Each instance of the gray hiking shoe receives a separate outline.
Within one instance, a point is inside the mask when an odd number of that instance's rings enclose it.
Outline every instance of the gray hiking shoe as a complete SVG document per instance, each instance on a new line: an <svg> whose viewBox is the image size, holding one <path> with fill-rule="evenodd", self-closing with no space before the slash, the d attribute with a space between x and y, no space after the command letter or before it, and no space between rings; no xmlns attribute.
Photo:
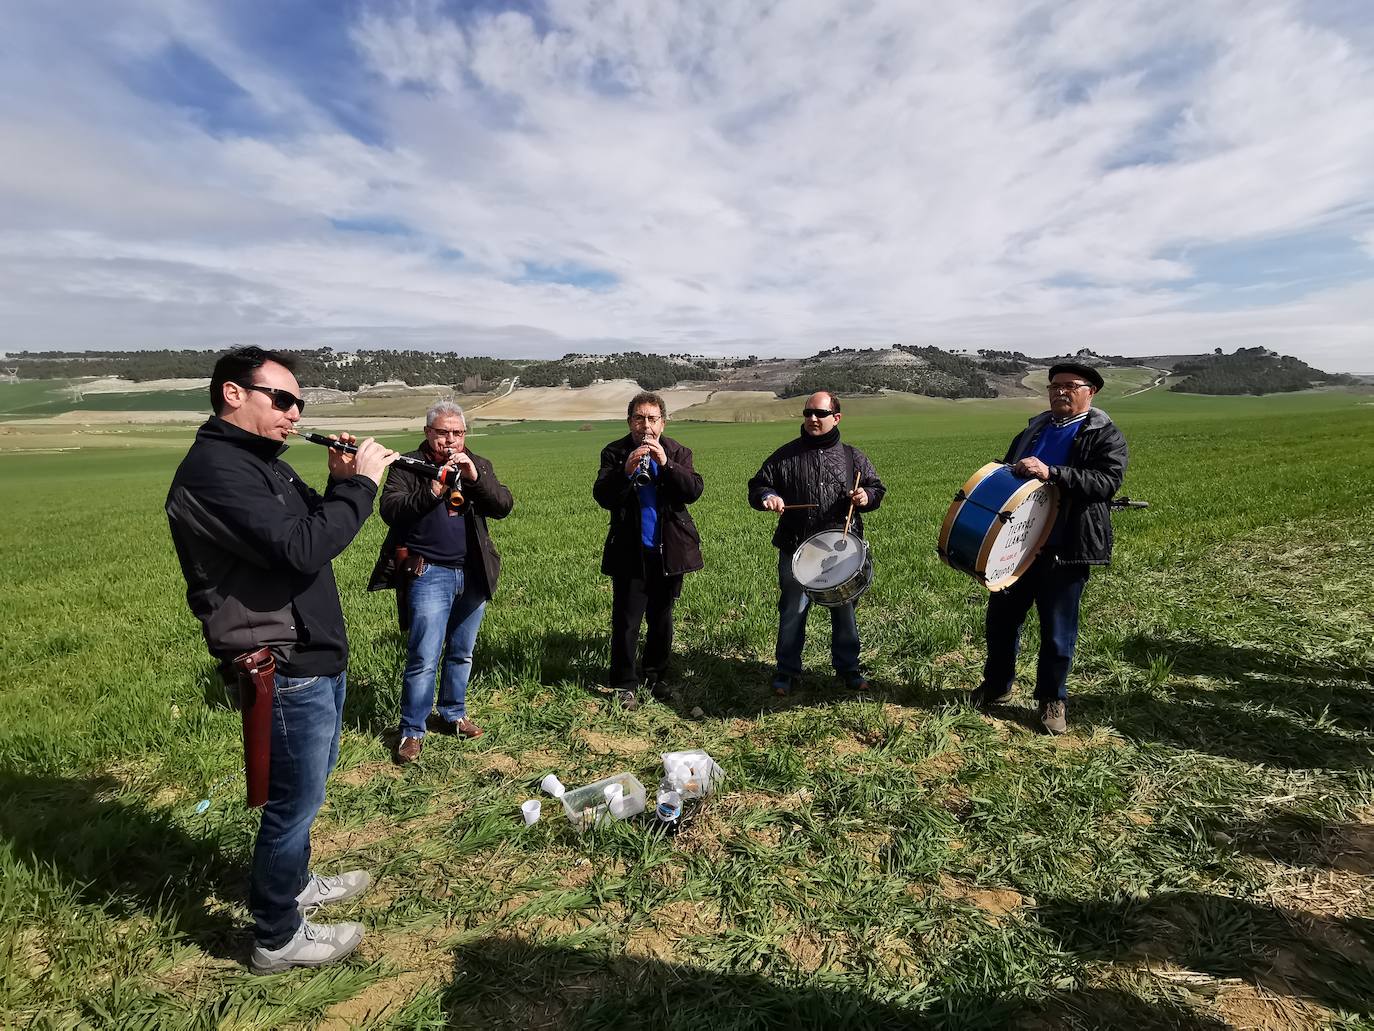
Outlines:
<svg viewBox="0 0 1374 1031"><path fill-rule="evenodd" d="M367 890L371 882L370 874L363 870L354 870L339 875L323 876L312 873L309 881L297 898L298 906L303 913L308 907L317 907L339 902L358 896Z"/></svg>
<svg viewBox="0 0 1374 1031"><path fill-rule="evenodd" d="M315 924L303 919L294 936L281 948L269 950L257 945L251 954L250 969L253 974L261 975L280 973L294 967L315 967L341 960L351 954L361 942L365 930L359 923Z"/></svg>
<svg viewBox="0 0 1374 1031"><path fill-rule="evenodd" d="M1046 703L1042 703L1039 708L1039 715L1041 723L1049 734L1058 736L1065 733L1067 729L1066 718L1066 706L1064 702L1056 700Z"/></svg>
<svg viewBox="0 0 1374 1031"><path fill-rule="evenodd" d="M1009 685L998 694L998 689L984 683L981 684L969 694L969 704L976 709L985 710L995 705L1002 705L1010 702L1013 697L1013 687Z"/></svg>

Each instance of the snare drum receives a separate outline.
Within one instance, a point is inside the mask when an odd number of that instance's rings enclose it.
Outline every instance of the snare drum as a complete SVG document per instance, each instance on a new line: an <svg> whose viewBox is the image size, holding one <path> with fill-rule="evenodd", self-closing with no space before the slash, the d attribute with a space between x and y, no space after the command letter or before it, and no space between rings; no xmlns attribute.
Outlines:
<svg viewBox="0 0 1374 1031"><path fill-rule="evenodd" d="M857 600L873 581L873 565L869 545L861 536L838 529L822 530L805 539L792 555L792 574L808 596L816 603L829 608L841 607Z"/></svg>
<svg viewBox="0 0 1374 1031"><path fill-rule="evenodd" d="M1058 513L1059 500L1057 488L1036 479L1024 479L1012 473L1009 466L991 462L975 472L956 495L943 523L937 551L946 564L979 580L992 592L1011 586L1026 571L1039 554L1052 529Z"/></svg>

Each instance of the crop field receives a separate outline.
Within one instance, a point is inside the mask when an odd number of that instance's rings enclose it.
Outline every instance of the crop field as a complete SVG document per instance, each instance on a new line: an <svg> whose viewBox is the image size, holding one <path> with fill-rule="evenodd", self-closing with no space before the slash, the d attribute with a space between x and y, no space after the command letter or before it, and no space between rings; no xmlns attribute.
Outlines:
<svg viewBox="0 0 1374 1031"><path fill-rule="evenodd" d="M776 618L772 517L747 509L744 484L766 454L796 433L795 423L671 423L668 432L694 449L707 491L695 508L708 568L689 577L678 609L673 701L623 712L603 689L612 592L597 568L607 520L589 496L599 451L625 424L532 423L483 429L471 442L515 493L515 512L491 529L503 559L502 582L481 629L468 711L488 732L476 742L429 736L421 762L401 770L388 761L404 655L391 595L364 591L385 528L375 516L335 565L353 649L341 757L313 837L317 870L371 869L374 889L326 917L364 921L369 936L343 965L251 978L245 877L258 816L244 807L238 715L228 710L191 616L161 508L191 428L156 430L146 447L0 456L0 1026L19 1028L684 1028L907 1027L1374 1028L1374 530L1369 519L1374 412L1367 395L1336 392L1261 398L1211 398L1154 391L1104 401L1133 449L1124 491L1152 507L1116 514L1116 562L1089 582L1064 738L1036 734L1029 696L1037 634L1028 627L1016 703L986 718L962 702L981 674L984 590L936 560L935 535L953 492L978 465L997 458L1035 406L1015 403L846 404L844 438L868 451L890 494L867 524L877 575L858 612L871 694L841 691L828 667L829 620L812 615L804 689L783 700L768 692ZM663 750L707 749L729 778L677 837L659 837L640 819L578 836L548 798L541 822L524 828L518 808L551 770L571 787L626 770L653 788ZM288 458L312 483L323 484L324 450L297 444Z"/></svg>

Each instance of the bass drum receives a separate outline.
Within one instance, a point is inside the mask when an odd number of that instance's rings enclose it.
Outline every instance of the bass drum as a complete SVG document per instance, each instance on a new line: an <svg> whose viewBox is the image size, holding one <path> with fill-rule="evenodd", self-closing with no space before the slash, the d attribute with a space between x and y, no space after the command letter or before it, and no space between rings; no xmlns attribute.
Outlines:
<svg viewBox="0 0 1374 1031"><path fill-rule="evenodd" d="M937 549L941 559L948 565L980 581L990 591L997 592L1011 586L1028 569L1043 548L1058 515L1059 499L1057 488L1035 479L1024 479L1012 473L1009 466L991 462L976 471L955 496L942 526Z"/></svg>
<svg viewBox="0 0 1374 1031"><path fill-rule="evenodd" d="M822 530L805 539L792 556L792 573L806 594L816 603L829 608L841 607L856 601L871 584L873 577L873 564L869 545L861 536L838 529Z"/></svg>

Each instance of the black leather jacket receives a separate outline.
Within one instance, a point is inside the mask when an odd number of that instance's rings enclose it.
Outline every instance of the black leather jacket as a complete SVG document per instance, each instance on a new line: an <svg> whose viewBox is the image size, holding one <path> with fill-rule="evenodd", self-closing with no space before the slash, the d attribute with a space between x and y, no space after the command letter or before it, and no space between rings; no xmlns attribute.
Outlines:
<svg viewBox="0 0 1374 1031"><path fill-rule="evenodd" d="M347 667L348 649L345 627L331 562L354 538L372 509L377 486L363 476L331 482L323 496L305 484L279 456L288 448L283 443L247 432L215 416L202 425L173 479L164 507L187 587L187 602L202 626L209 652L223 663L244 652L269 645L283 676L335 676Z"/></svg>
<svg viewBox="0 0 1374 1031"><path fill-rule="evenodd" d="M863 537L862 513L878 510L886 492L869 459L862 451L841 441L826 449L811 447L800 437L784 445L768 457L748 485L748 500L753 508L762 510L764 497L776 493L786 504L816 504L817 508L786 511L780 517L771 543L782 551L792 551L805 539L822 529L843 528L850 505L849 497L856 475L869 497L868 504L855 510L851 531Z"/></svg>
<svg viewBox="0 0 1374 1031"><path fill-rule="evenodd" d="M1050 467L1050 482L1059 488L1061 509L1059 541L1054 559L1062 565L1109 565L1114 543L1108 503L1121 487L1129 457L1126 440L1106 412L1093 407L1072 443L1068 460L1064 465ZM1003 461L1016 462L1029 452L1043 427L1052 419L1051 413L1045 412L1031 419L1027 427L1011 443Z"/></svg>
<svg viewBox="0 0 1374 1031"><path fill-rule="evenodd" d="M661 530L663 571L666 576L678 576L703 568L704 563L698 531L687 508L701 496L704 488L703 477L694 470L692 450L669 437L661 437L658 441L668 460L667 467L659 472L656 493ZM607 576L643 576L643 554L640 542L640 511L638 497L624 466L635 446L631 435L627 434L605 446L601 453L599 470L593 486L593 496L599 505L610 512L610 523L603 551L601 570Z"/></svg>
<svg viewBox="0 0 1374 1031"><path fill-rule="evenodd" d="M461 480L460 488L467 503L465 512L467 532L468 556L466 567L476 580L475 587L488 601L493 598L499 577L501 561L488 533L486 518L502 519L513 510L513 498L508 488L499 481L489 460L467 450L468 456L479 471L476 481ZM369 592L395 587L395 547L405 544L414 524L444 500L432 492L430 478L403 465L390 466L379 506L381 517L390 526L368 584ZM408 453L409 457L432 463L434 458L423 447Z"/></svg>

